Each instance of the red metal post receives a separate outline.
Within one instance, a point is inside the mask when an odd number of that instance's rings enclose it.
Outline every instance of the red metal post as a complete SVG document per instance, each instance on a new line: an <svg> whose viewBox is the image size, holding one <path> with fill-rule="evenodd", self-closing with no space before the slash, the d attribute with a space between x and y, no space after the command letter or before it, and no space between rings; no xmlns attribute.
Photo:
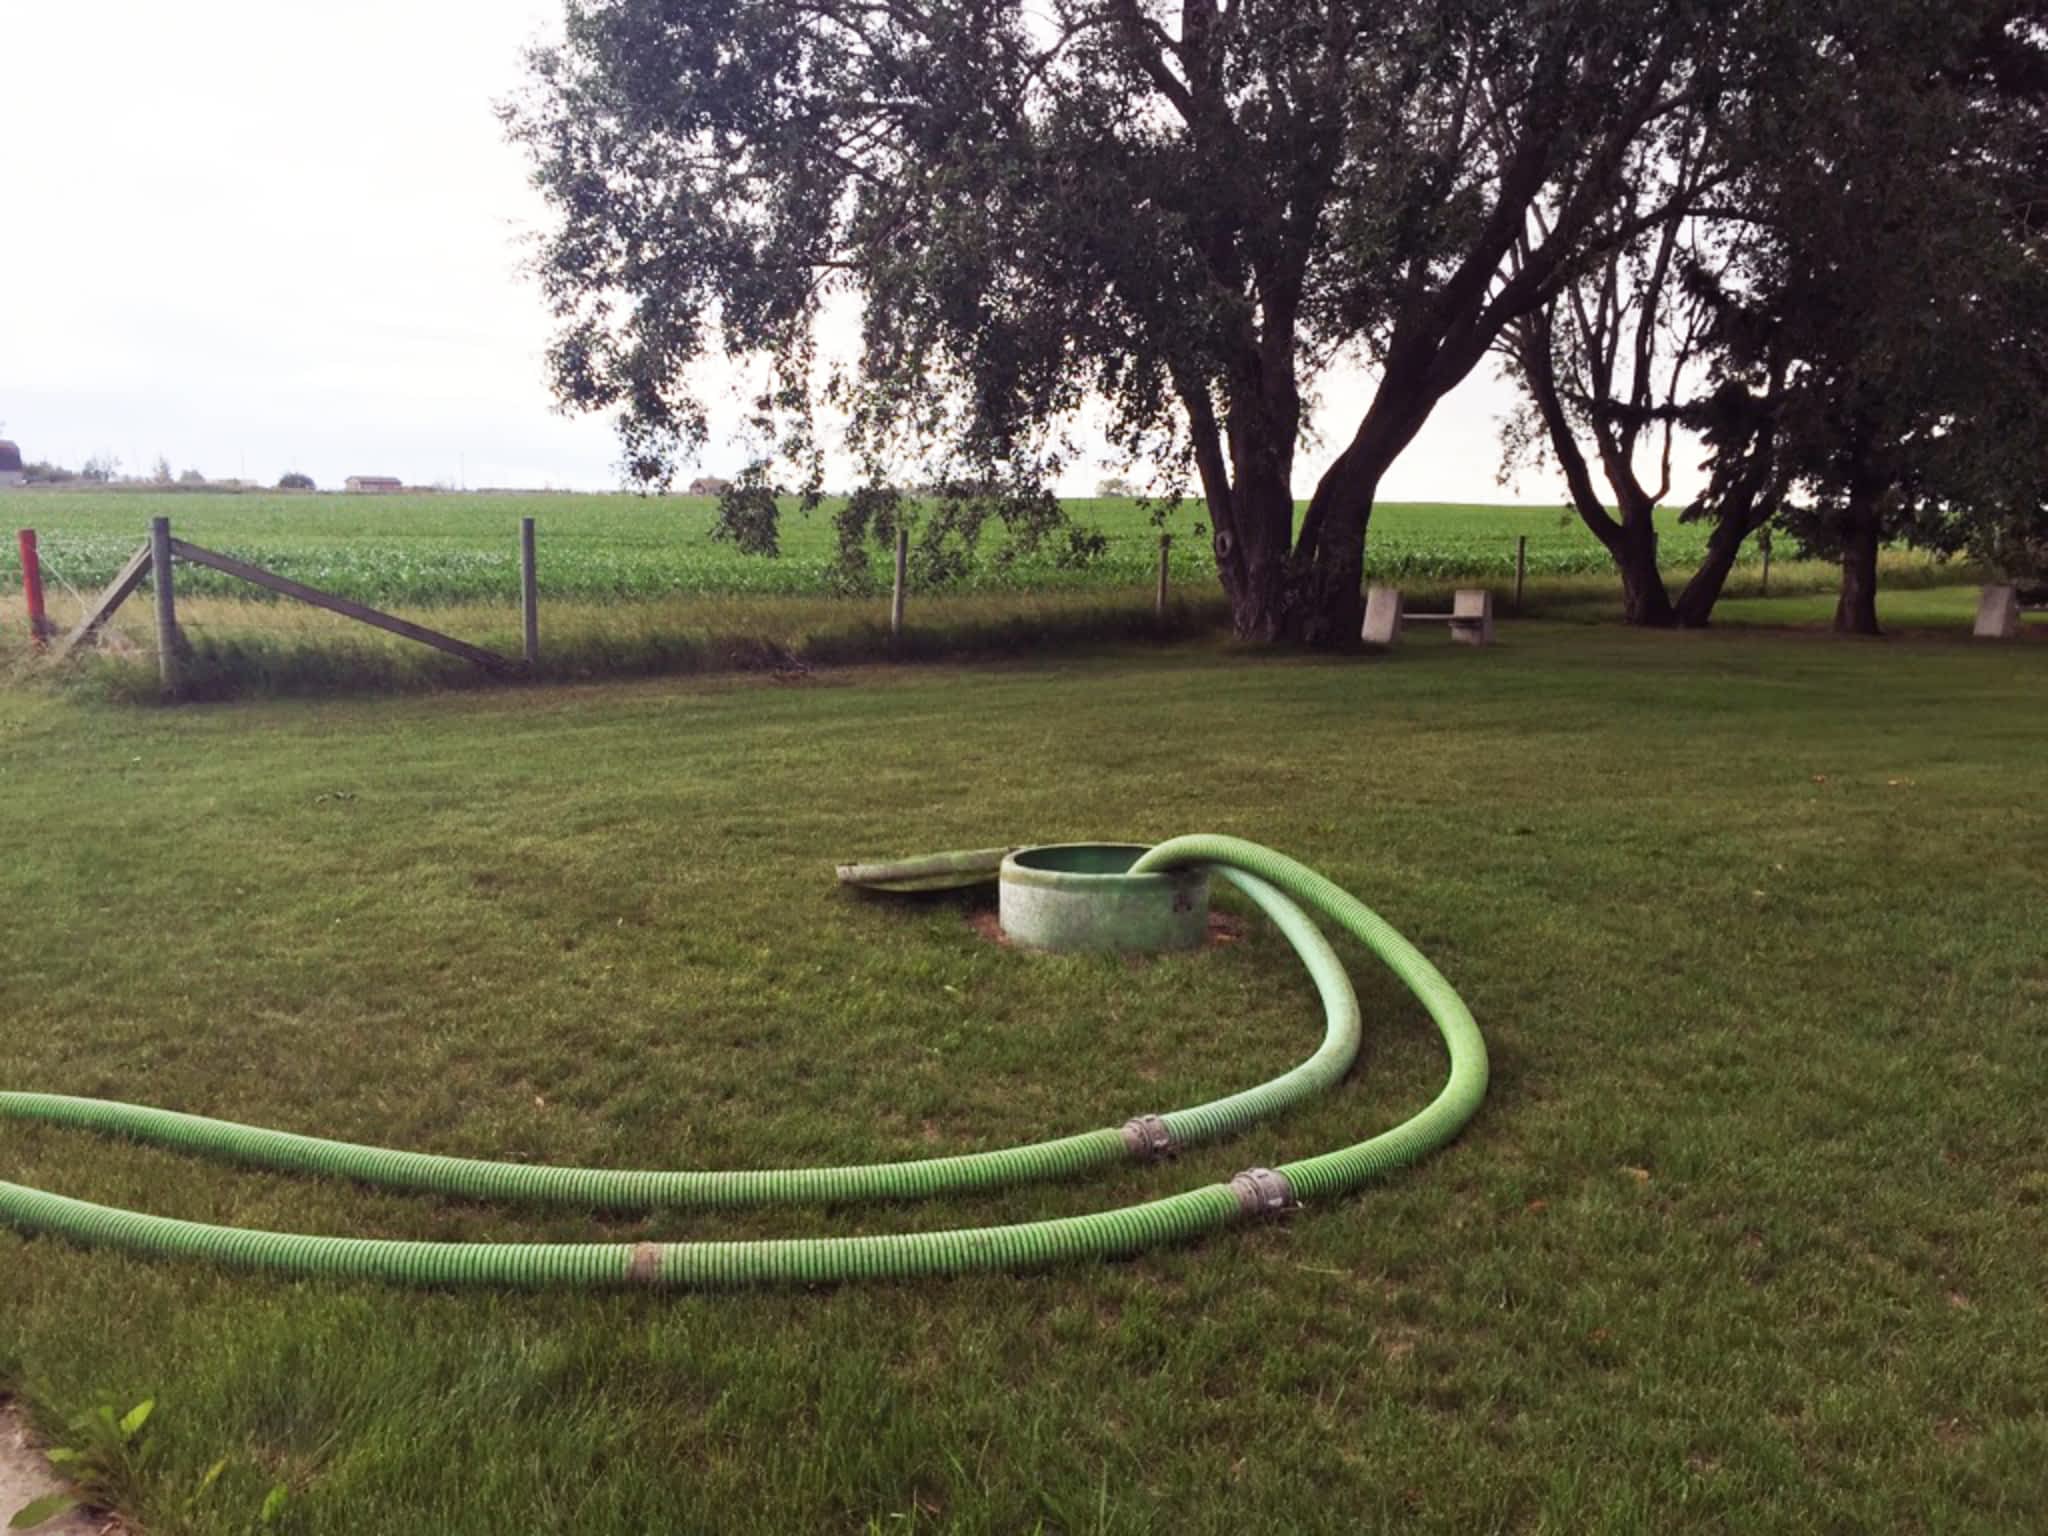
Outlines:
<svg viewBox="0 0 2048 1536"><path fill-rule="evenodd" d="M24 595L27 608L31 638L36 650L44 650L49 632L35 530L22 528L18 533L18 544L21 563Z"/></svg>

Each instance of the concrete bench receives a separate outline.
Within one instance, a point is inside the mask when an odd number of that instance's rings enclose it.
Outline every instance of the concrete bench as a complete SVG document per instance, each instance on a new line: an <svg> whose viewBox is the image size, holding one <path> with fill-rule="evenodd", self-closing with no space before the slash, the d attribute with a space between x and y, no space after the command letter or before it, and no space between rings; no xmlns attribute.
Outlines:
<svg viewBox="0 0 2048 1536"><path fill-rule="evenodd" d="M2017 584L1986 584L1981 590L1973 631L1974 637L2007 640L2017 639L2021 632L2024 613L2044 611L2043 605L2023 603Z"/></svg>
<svg viewBox="0 0 2048 1536"><path fill-rule="evenodd" d="M1493 594L1487 589L1459 589L1455 592L1452 611L1445 613L1405 612L1403 596L1398 588L1375 586L1368 588L1362 639L1368 644L1389 646L1395 643L1405 622L1446 622L1454 642L1477 646L1491 645L1494 638Z"/></svg>

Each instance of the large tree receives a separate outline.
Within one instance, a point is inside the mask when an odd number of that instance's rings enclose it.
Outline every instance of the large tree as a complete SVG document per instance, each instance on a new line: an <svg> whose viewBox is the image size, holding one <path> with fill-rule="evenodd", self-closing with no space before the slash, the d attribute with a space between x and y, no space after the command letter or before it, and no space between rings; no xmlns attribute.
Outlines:
<svg viewBox="0 0 2048 1536"><path fill-rule="evenodd" d="M1510 326L1501 343L1525 387L1527 406L1509 434L1510 458L1540 446L1561 467L1579 514L1615 558L1627 621L1653 626L1705 624L1745 537L1775 515L1806 551L1840 560L1844 578L1837 627L1874 631L1878 549L1898 539L2010 563L2022 559L2043 489L2043 299L2034 210L2043 202L2044 7L2030 0L1813 0L1761 47L1743 91L1726 93L1688 134L1642 148L1615 190L1625 211L1652 201L1670 210L1666 224L1594 258L1549 302ZM1700 431L1710 449L1708 486L1683 515L1712 522L1706 557L1674 601L1660 561L1655 505L1671 488L1672 430L1682 422Z"/></svg>
<svg viewBox="0 0 2048 1536"><path fill-rule="evenodd" d="M1575 511L1607 550L1621 579L1625 622L1651 627L1704 626L1745 539L1770 516L1779 487L1771 438L1754 431L1763 414L1711 385L1712 358L1702 354L1712 318L1706 290L1729 261L1727 229L1702 213L1702 189L1726 185L1732 164L1723 122L1740 107L1725 100L1694 113L1678 133L1642 147L1617 185L1616 198L1627 215L1651 205L1666 212L1636 238L1595 254L1554 296L1508 326L1499 343L1526 401L1507 429L1508 462L1549 459L1561 471ZM1715 488L1683 514L1713 522L1706 555L1675 601L1666 585L1658 523L1660 507L1672 489L1677 433L1682 424L1700 430L1715 457Z"/></svg>
<svg viewBox="0 0 2048 1536"><path fill-rule="evenodd" d="M1746 405L1783 484L1778 514L1806 551L1840 561L1837 630L1875 634L1879 550L1896 539L1958 549L1980 544L1985 526L2023 517L2042 489L2044 272L2035 224L2044 196L2041 109L2048 72L2044 7L2028 0L1845 0L1824 8L1806 38L1800 87L1762 104L1750 131L1783 147L1755 160L1727 196L1727 215L1745 223L1742 258L1712 284L1709 336L1725 397Z"/></svg>
<svg viewBox="0 0 2048 1536"><path fill-rule="evenodd" d="M1617 203L1613 186L1633 155L1727 91L1757 20L1787 7L1744 0L1187 0L568 0L564 42L534 54L532 88L506 115L557 215L540 262L562 328L551 357L555 389L571 407L617 409L632 472L660 484L707 430L695 365L721 354L772 370L756 404L779 452L816 455L808 426L825 403L843 408L874 507L911 447L936 453L942 482L1027 492L1060 464L1058 428L1088 401L1105 402L1117 442L1194 468L1239 633L1337 644L1357 636L1365 539L1379 481L1443 397L1480 363L1508 325L1543 305L1585 261L1631 240L1666 211ZM1296 525L1292 472L1316 378L1347 355L1370 361L1379 383ZM821 364L818 329L834 294L859 311L858 358L843 374ZM756 493L750 515L772 519L773 500Z"/></svg>

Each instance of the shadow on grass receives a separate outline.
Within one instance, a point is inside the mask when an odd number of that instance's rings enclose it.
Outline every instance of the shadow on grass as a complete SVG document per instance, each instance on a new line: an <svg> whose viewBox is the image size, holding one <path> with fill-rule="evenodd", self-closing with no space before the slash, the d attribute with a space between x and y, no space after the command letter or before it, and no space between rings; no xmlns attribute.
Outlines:
<svg viewBox="0 0 2048 1536"><path fill-rule="evenodd" d="M895 661L906 664L1033 657L1051 650L1076 655L1146 643L1170 644L1228 634L1228 610L1220 598L1173 602L1162 620L1148 608L1123 605L970 615L910 626L893 638L886 623L870 620L747 631L664 629L654 624L582 625L567 634L547 636L539 665L497 674L435 651L345 635L208 632L191 639L182 669L181 698L188 702L218 702L244 697L325 696L471 689L670 675L767 674L796 679L817 669ZM132 653L89 657L58 684L66 689L126 704L156 703L162 694L154 656Z"/></svg>

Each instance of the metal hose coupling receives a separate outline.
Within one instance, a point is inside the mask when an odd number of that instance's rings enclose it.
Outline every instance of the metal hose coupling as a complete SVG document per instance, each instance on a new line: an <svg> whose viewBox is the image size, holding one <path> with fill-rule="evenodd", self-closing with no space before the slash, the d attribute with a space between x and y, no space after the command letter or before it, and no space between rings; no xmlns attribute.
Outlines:
<svg viewBox="0 0 2048 1536"><path fill-rule="evenodd" d="M664 1248L659 1243L643 1242L634 1245L629 1254L626 1275L628 1282L635 1285L660 1286L665 1258Z"/></svg>
<svg viewBox="0 0 2048 1536"><path fill-rule="evenodd" d="M1120 1129L1123 1141L1132 1154L1143 1161L1156 1161L1174 1156L1178 1148L1171 1131L1163 1117L1155 1113L1131 1118Z"/></svg>
<svg viewBox="0 0 2048 1536"><path fill-rule="evenodd" d="M1287 1177L1270 1168L1256 1167L1239 1173L1229 1183L1244 1214L1256 1216L1280 1213L1296 1208L1299 1202Z"/></svg>

